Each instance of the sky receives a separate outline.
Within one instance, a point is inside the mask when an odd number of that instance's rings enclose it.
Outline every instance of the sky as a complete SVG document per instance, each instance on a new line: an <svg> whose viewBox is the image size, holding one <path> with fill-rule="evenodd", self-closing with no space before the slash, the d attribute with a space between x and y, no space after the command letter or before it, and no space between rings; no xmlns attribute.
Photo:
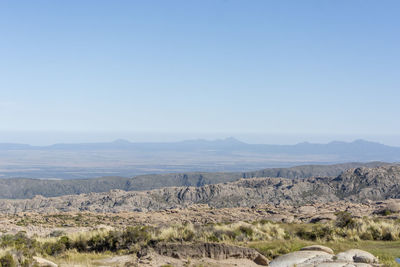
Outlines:
<svg viewBox="0 0 400 267"><path fill-rule="evenodd" d="M400 145L400 74L400 1L376 0L235 1L229 0L174 1L89 1L5 1L0 1L0 142L6 141L34 143L79 141L79 136L84 136L85 141L129 137L141 140L154 140L209 136L238 136L250 142L291 142L365 138Z"/></svg>

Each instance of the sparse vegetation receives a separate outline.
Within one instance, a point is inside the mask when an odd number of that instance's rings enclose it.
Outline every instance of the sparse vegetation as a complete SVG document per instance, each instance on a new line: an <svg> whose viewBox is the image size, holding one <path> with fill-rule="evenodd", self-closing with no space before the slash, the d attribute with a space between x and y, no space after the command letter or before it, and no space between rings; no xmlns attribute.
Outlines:
<svg viewBox="0 0 400 267"><path fill-rule="evenodd" d="M0 266L3 267L16 267L17 265L17 264L14 259L12 255L8 253L7 254L1 257L0 260Z"/></svg>
<svg viewBox="0 0 400 267"><path fill-rule="evenodd" d="M379 256L383 262L389 265L394 262L395 255L394 248L397 252L400 247L400 225L397 221L383 218L353 218L350 213L337 213L337 220L325 224L319 223L312 224L300 223L275 223L268 221L225 223L195 225L190 223L165 226L133 226L120 230L112 230L102 229L82 233L68 234L58 230L51 233L48 238L39 238L29 237L23 232L13 235L4 235L0 237L0 247L5 250L12 251L18 251L19 258L13 257L11 253L3 255L0 260L2 266L14 266L13 260L21 265L32 266L32 255L43 255L54 260L59 260L64 262L82 260L86 257L95 259L114 254L124 255L129 254L135 255L143 248L154 245L159 242L219 242L249 246L257 249L269 259L299 249L304 246L317 243L329 246L338 252L348 248L355 247L367 250Z"/></svg>

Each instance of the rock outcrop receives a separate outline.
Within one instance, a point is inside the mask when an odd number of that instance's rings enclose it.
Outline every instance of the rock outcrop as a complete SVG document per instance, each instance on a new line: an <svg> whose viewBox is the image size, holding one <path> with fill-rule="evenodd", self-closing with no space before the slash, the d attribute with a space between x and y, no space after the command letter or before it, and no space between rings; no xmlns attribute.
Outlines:
<svg viewBox="0 0 400 267"><path fill-rule="evenodd" d="M333 256L334 253L332 249L328 247L319 245L310 245L312 246L307 246L302 248L302 249L299 250L302 251L320 251L325 252L329 254L332 254Z"/></svg>
<svg viewBox="0 0 400 267"><path fill-rule="evenodd" d="M58 267L58 265L53 262L43 258L36 256L33 257L34 262L35 260L36 266L45 267Z"/></svg>
<svg viewBox="0 0 400 267"><path fill-rule="evenodd" d="M153 248L155 252L161 255L181 259L192 259L209 258L217 260L232 259L248 259L253 261L259 265L267 266L269 262L264 256L254 249L250 248L217 243L189 243L185 244L175 243L162 243L158 244Z"/></svg>
<svg viewBox="0 0 400 267"><path fill-rule="evenodd" d="M367 267L378 266L378 260L375 256L368 252L361 250L357 249L353 249L333 255L333 252L330 248L322 246L316 245L303 248L299 251L297 251L280 256L270 262L269 266L274 267L313 267L344 266L360 266Z"/></svg>
<svg viewBox="0 0 400 267"><path fill-rule="evenodd" d="M328 267L332 266L361 267L369 267L380 266L377 258L369 252L357 249L352 249L335 255L331 248L319 245L312 245L290 253L279 256L270 262L264 256L254 249L217 243L161 243L141 251L138 255L138 263L146 263L145 266L160 266L157 260L157 255L164 257L164 262L174 262L174 266L188 266L184 264L188 259L196 263L200 263L199 260L212 259L216 264L199 264L205 266L255 266L259 265L263 266L280 267ZM245 265L241 262L234 260L250 260ZM230 264L226 264L225 260L231 260Z"/></svg>
<svg viewBox="0 0 400 267"><path fill-rule="evenodd" d="M0 199L28 199L32 198L36 195L41 195L47 197L54 197L66 195L82 194L94 192L101 193L116 189L127 191L140 191L157 189L165 187L172 187L189 186L198 187L210 184L214 184L237 181L242 178L269 177L280 177L293 179L315 177L336 177L348 169L362 167L375 167L387 165L389 163L379 162L370 162L368 163L346 163L331 165L305 165L286 168L270 168L256 171L246 172L199 172L177 173L154 174L140 175L130 178L118 177L114 176L88 179L56 180L19 178L0 179Z"/></svg>
<svg viewBox="0 0 400 267"><path fill-rule="evenodd" d="M354 202L364 202L370 200L383 200L393 198L400 198L400 165L374 168L360 168L349 170L335 178L307 178L303 179L265 178L243 179L236 182L195 187L172 187L140 192L128 192L120 190L113 190L107 193L94 193L47 198L39 196L28 200L0 200L0 213L37 212L89 211L98 212L147 211L186 207L196 204L207 204L212 207L220 208L227 207L250 207L262 204L277 204L300 205L319 203L324 203L342 200ZM309 212L314 214L312 205ZM322 217L315 220L324 220Z"/></svg>

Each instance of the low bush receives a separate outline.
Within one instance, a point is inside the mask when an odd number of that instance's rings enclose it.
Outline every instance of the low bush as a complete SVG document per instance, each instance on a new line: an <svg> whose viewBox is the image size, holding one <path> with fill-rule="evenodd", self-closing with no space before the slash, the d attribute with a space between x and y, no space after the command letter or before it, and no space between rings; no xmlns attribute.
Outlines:
<svg viewBox="0 0 400 267"><path fill-rule="evenodd" d="M352 217L351 213L345 211L341 211L341 212L336 213L337 218L335 223L336 227L343 228L351 228L355 226L355 222L353 218Z"/></svg>
<svg viewBox="0 0 400 267"><path fill-rule="evenodd" d="M17 265L17 264L12 255L8 253L7 254L0 258L0 266L3 267L16 267Z"/></svg>

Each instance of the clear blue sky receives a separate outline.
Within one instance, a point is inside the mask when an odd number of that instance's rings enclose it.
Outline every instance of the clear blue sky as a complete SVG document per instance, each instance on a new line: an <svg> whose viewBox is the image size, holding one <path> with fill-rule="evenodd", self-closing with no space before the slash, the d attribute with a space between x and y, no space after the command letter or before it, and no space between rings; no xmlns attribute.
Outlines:
<svg viewBox="0 0 400 267"><path fill-rule="evenodd" d="M326 135L400 135L400 1L341 0L321 1L220 1L216 0L186 1L41 1L0 1L0 132L97 132L208 133L303 134Z"/></svg>

